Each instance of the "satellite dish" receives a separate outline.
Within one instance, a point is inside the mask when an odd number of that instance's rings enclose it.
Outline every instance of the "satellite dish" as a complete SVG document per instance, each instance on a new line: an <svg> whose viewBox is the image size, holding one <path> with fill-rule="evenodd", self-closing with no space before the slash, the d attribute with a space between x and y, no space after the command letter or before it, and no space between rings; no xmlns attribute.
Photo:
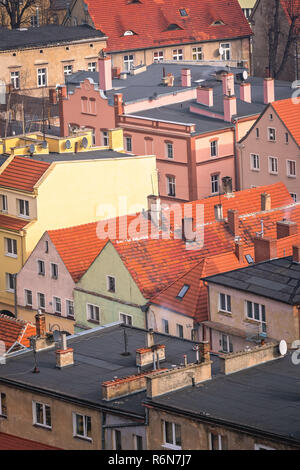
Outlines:
<svg viewBox="0 0 300 470"><path fill-rule="evenodd" d="M29 151L32 155L34 153L35 149L34 143L33 145L32 143L29 147Z"/></svg>
<svg viewBox="0 0 300 470"><path fill-rule="evenodd" d="M243 80L247 80L248 76L248 73L245 69L242 74L243 78Z"/></svg>
<svg viewBox="0 0 300 470"><path fill-rule="evenodd" d="M43 149L46 149L48 145L46 141L43 141L41 145Z"/></svg>
<svg viewBox="0 0 300 470"><path fill-rule="evenodd" d="M287 351L287 344L285 340L281 340L279 344L279 351L282 356L286 355Z"/></svg>
<svg viewBox="0 0 300 470"><path fill-rule="evenodd" d="M72 148L71 147L71 141L70 140L66 140L65 144L65 148L68 149Z"/></svg>
<svg viewBox="0 0 300 470"><path fill-rule="evenodd" d="M87 148L88 146L88 141L86 137L83 137L82 142L81 140L81 144L83 148Z"/></svg>

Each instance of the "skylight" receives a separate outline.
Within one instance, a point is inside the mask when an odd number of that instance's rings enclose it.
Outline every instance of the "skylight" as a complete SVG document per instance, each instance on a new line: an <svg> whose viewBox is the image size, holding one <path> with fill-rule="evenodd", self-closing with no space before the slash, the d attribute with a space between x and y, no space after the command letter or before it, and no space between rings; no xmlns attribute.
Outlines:
<svg viewBox="0 0 300 470"><path fill-rule="evenodd" d="M246 254L248 255L245 255L246 261L247 259L248 264L254 263L254 261L251 255L250 254Z"/></svg>
<svg viewBox="0 0 300 470"><path fill-rule="evenodd" d="M188 16L188 14L185 8L181 9L179 9L180 15L183 17Z"/></svg>
<svg viewBox="0 0 300 470"><path fill-rule="evenodd" d="M224 25L224 22L221 20L217 20L213 22L212 25Z"/></svg>
<svg viewBox="0 0 300 470"><path fill-rule="evenodd" d="M190 286L185 284L181 289L177 295L177 299L178 298L182 299L185 295L189 289Z"/></svg>
<svg viewBox="0 0 300 470"><path fill-rule="evenodd" d="M130 36L135 34L133 31L129 30L128 30L124 32L124 36Z"/></svg>

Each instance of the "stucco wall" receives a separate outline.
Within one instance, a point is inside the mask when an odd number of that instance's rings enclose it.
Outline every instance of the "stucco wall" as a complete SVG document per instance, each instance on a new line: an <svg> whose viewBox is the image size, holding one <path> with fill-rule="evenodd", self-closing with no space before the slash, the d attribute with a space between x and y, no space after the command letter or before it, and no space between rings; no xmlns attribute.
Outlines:
<svg viewBox="0 0 300 470"><path fill-rule="evenodd" d="M183 337L187 339L192 339L191 337L193 326L193 318L177 313L162 306L151 304L148 311L148 322L149 328L152 328L156 331L160 332L165 333L163 326L162 319L169 321L169 334L174 336L178 336L176 325L179 324L183 326Z"/></svg>

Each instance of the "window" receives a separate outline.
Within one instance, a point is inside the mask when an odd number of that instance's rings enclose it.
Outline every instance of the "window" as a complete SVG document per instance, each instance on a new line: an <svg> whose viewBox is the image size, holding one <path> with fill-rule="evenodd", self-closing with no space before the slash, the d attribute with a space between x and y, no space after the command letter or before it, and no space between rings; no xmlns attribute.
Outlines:
<svg viewBox="0 0 300 470"><path fill-rule="evenodd" d="M186 284L180 289L180 290L178 294L177 293L177 298L178 298L182 299L185 295L189 289L190 286Z"/></svg>
<svg viewBox="0 0 300 470"><path fill-rule="evenodd" d="M37 70L37 81L38 87L43 87L47 86L47 72L46 68L42 68Z"/></svg>
<svg viewBox="0 0 300 470"><path fill-rule="evenodd" d="M188 16L188 14L185 8L181 9L179 9L180 14L183 18L184 17Z"/></svg>
<svg viewBox="0 0 300 470"><path fill-rule="evenodd" d="M181 49L174 49L173 52L173 60L179 61L183 60L183 50Z"/></svg>
<svg viewBox="0 0 300 470"><path fill-rule="evenodd" d="M102 142L103 146L109 146L109 136L108 131L102 131Z"/></svg>
<svg viewBox="0 0 300 470"><path fill-rule="evenodd" d="M73 436L83 438L88 440L92 440L91 433L91 418L90 416L73 413Z"/></svg>
<svg viewBox="0 0 300 470"><path fill-rule="evenodd" d="M44 310L45 310L45 294L41 293L37 293L38 307L39 309Z"/></svg>
<svg viewBox="0 0 300 470"><path fill-rule="evenodd" d="M49 251L49 245L48 241L45 241L45 253L48 253Z"/></svg>
<svg viewBox="0 0 300 470"><path fill-rule="evenodd" d="M132 30L126 30L123 35L124 36L131 36L135 34Z"/></svg>
<svg viewBox="0 0 300 470"><path fill-rule="evenodd" d="M39 275L43 275L44 277L45 273L45 265L44 261L40 260L37 261L38 265L38 273Z"/></svg>
<svg viewBox="0 0 300 470"><path fill-rule="evenodd" d="M125 139L125 143L126 151L131 152L132 152L132 138L128 136Z"/></svg>
<svg viewBox="0 0 300 470"><path fill-rule="evenodd" d="M71 75L73 70L73 69L72 65L65 65L64 68L64 73L65 77L67 75Z"/></svg>
<svg viewBox="0 0 300 470"><path fill-rule="evenodd" d="M85 97L81 97L81 112L83 113L87 113L88 111L88 99Z"/></svg>
<svg viewBox="0 0 300 470"><path fill-rule="evenodd" d="M211 157L217 156L218 152L218 141L216 140L214 140L210 142L210 151Z"/></svg>
<svg viewBox="0 0 300 470"><path fill-rule="evenodd" d="M182 338L184 337L183 332L183 326L180 324L176 324L176 333L178 337Z"/></svg>
<svg viewBox="0 0 300 470"><path fill-rule="evenodd" d="M176 450L180 450L181 448L181 426L178 424L172 422L164 421L163 422L164 446L165 447Z"/></svg>
<svg viewBox="0 0 300 470"><path fill-rule="evenodd" d="M32 291L27 289L25 289L25 305L28 306L32 306Z"/></svg>
<svg viewBox="0 0 300 470"><path fill-rule="evenodd" d="M259 128L256 128L256 138L259 138Z"/></svg>
<svg viewBox="0 0 300 470"><path fill-rule="evenodd" d="M262 333L266 333L266 322L265 305L260 304L249 301L246 301L246 314L248 318L258 322L260 323L260 328Z"/></svg>
<svg viewBox="0 0 300 470"><path fill-rule="evenodd" d="M244 14L247 19L249 19L251 15L252 11L252 8L244 8L242 9Z"/></svg>
<svg viewBox="0 0 300 470"><path fill-rule="evenodd" d="M230 43L221 43L220 46L222 49L222 50L221 60L225 60L224 61L232 59L231 58L231 50Z"/></svg>
<svg viewBox="0 0 300 470"><path fill-rule="evenodd" d="M51 410L50 406L45 404L33 401L32 405L33 407L33 424L44 427L49 428L51 428Z"/></svg>
<svg viewBox="0 0 300 470"><path fill-rule="evenodd" d="M269 114L269 120L273 120L273 114Z"/></svg>
<svg viewBox="0 0 300 470"><path fill-rule="evenodd" d="M295 193L290 193L291 197L293 198L294 202L297 202L297 194Z"/></svg>
<svg viewBox="0 0 300 470"><path fill-rule="evenodd" d="M88 71L93 72L97 71L96 70L96 62L89 62L88 65Z"/></svg>
<svg viewBox="0 0 300 470"><path fill-rule="evenodd" d="M223 293L220 293L219 296L219 310L225 312L231 313L231 296Z"/></svg>
<svg viewBox="0 0 300 470"><path fill-rule="evenodd" d="M233 352L233 347L232 345L230 336L225 334L221 334L221 338L220 343L222 351L225 352L230 353L228 352Z"/></svg>
<svg viewBox="0 0 300 470"><path fill-rule="evenodd" d="M166 148L167 158L172 159L174 158L173 147L173 143L168 142L167 144L166 142Z"/></svg>
<svg viewBox="0 0 300 470"><path fill-rule="evenodd" d="M5 195L1 195L1 210L2 212L6 212L8 211L8 207L7 196Z"/></svg>
<svg viewBox="0 0 300 470"><path fill-rule="evenodd" d="M6 256L17 257L17 240L8 238L5 238L5 244Z"/></svg>
<svg viewBox="0 0 300 470"><path fill-rule="evenodd" d="M15 286L15 275L10 273L6 273L6 287L7 291L12 292L14 292Z"/></svg>
<svg viewBox="0 0 300 470"><path fill-rule="evenodd" d="M162 51L155 51L153 54L153 61L154 63L157 62L164 60L164 52Z"/></svg>
<svg viewBox="0 0 300 470"><path fill-rule="evenodd" d="M268 128L268 140L271 141L276 141L276 130L273 128Z"/></svg>
<svg viewBox="0 0 300 470"><path fill-rule="evenodd" d="M251 255L250 254L246 254L245 257L247 261L248 264L250 264L254 263L254 261Z"/></svg>
<svg viewBox="0 0 300 470"><path fill-rule="evenodd" d="M134 57L131 53L131 55L125 55L123 59L124 67L125 71L130 71L132 67L133 69L134 63Z"/></svg>
<svg viewBox="0 0 300 470"><path fill-rule="evenodd" d="M114 449L117 450L122 450L121 432L122 431L116 430L115 430L114 433Z"/></svg>
<svg viewBox="0 0 300 470"><path fill-rule="evenodd" d="M69 300L66 300L66 310L67 316L72 317L74 317L74 308L73 301Z"/></svg>
<svg viewBox="0 0 300 470"><path fill-rule="evenodd" d="M58 265L54 263L51 263L51 275L52 279L58 279Z"/></svg>
<svg viewBox="0 0 300 470"><path fill-rule="evenodd" d="M250 162L251 170L258 171L260 170L260 160L259 155L255 154L250 154Z"/></svg>
<svg viewBox="0 0 300 470"><path fill-rule="evenodd" d="M115 277L111 276L107 276L107 290L110 292L115 292L115 286L116 288L115 281Z"/></svg>
<svg viewBox="0 0 300 470"><path fill-rule="evenodd" d="M87 316L88 320L93 321L99 323L100 319L99 306L94 305L90 304L87 304Z"/></svg>
<svg viewBox="0 0 300 470"><path fill-rule="evenodd" d="M227 450L227 440L225 436L221 436L220 434L212 433L213 432L209 433L209 446L210 450Z"/></svg>
<svg viewBox="0 0 300 470"><path fill-rule="evenodd" d="M132 317L133 316L122 313L120 313L120 322L121 320L124 324L128 325L132 325Z"/></svg>
<svg viewBox="0 0 300 470"><path fill-rule="evenodd" d="M18 203L19 216L24 217L29 217L29 201L17 199Z"/></svg>
<svg viewBox="0 0 300 470"><path fill-rule="evenodd" d="M212 194L220 193L219 192L219 175L211 175L211 190Z"/></svg>
<svg viewBox="0 0 300 470"><path fill-rule="evenodd" d="M289 141L289 134L287 133L285 133L285 143L287 144Z"/></svg>
<svg viewBox="0 0 300 470"><path fill-rule="evenodd" d="M61 313L61 299L57 297L53 297L53 307L54 313L62 314Z"/></svg>
<svg viewBox="0 0 300 470"><path fill-rule="evenodd" d="M20 87L20 73L18 71L14 71L10 73L11 83L14 89L19 89Z"/></svg>
<svg viewBox="0 0 300 470"><path fill-rule="evenodd" d="M269 157L269 173L272 174L278 174L278 158L274 157Z"/></svg>
<svg viewBox="0 0 300 470"><path fill-rule="evenodd" d="M288 160L287 161L287 176L290 177L296 177L296 161Z"/></svg>
<svg viewBox="0 0 300 470"><path fill-rule="evenodd" d="M38 15L33 15L30 17L30 21L31 27L39 27L39 19Z"/></svg>
<svg viewBox="0 0 300 470"><path fill-rule="evenodd" d="M202 47L193 47L192 50L192 56L193 60L197 61L198 60L203 60L203 58Z"/></svg>
<svg viewBox="0 0 300 470"><path fill-rule="evenodd" d="M6 398L6 394L1 392L0 395L0 416L7 416L7 409Z"/></svg>
<svg viewBox="0 0 300 470"><path fill-rule="evenodd" d="M134 444L135 450L143 450L143 440L142 436L136 435L134 435Z"/></svg>
<svg viewBox="0 0 300 470"><path fill-rule="evenodd" d="M175 177L173 176L167 176L167 190L168 196L174 197L176 196L175 181Z"/></svg>
<svg viewBox="0 0 300 470"><path fill-rule="evenodd" d="M164 333L169 334L169 324L168 320L164 319L162 319L162 328Z"/></svg>

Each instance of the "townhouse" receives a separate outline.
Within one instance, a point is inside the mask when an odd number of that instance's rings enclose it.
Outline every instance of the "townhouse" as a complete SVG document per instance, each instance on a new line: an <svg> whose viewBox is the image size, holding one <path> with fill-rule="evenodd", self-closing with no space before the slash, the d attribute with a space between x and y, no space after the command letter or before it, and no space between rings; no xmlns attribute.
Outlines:
<svg viewBox="0 0 300 470"><path fill-rule="evenodd" d="M141 64L147 65L163 60L219 62L223 61L231 66L235 65L239 62L250 64L250 39L252 32L237 0L223 1L212 0L199 2L194 0L172 1L163 0L158 3L150 0L134 1L119 0L113 4L107 0L101 1L101 8L96 0L74 0L70 6L70 13L65 17L64 24L68 25L87 24L102 31L108 36L107 51L112 55L114 65L122 71L126 71Z"/></svg>
<svg viewBox="0 0 300 470"><path fill-rule="evenodd" d="M288 99L270 103L248 132L240 141L238 145L240 180L241 188L270 184L277 181L282 181L288 189L295 202L299 199L299 182L300 132L299 128L300 116L300 105L295 98Z"/></svg>
<svg viewBox="0 0 300 470"><path fill-rule="evenodd" d="M103 33L86 26L71 27L67 28L56 25L47 25L37 28L33 27L25 30L0 30L0 64L1 70L0 81L11 86L14 92L30 93L31 96L44 97L48 95L49 88L55 88L58 83L64 83L65 76L77 70L88 70L96 59L100 50L106 47L106 38Z"/></svg>
<svg viewBox="0 0 300 470"><path fill-rule="evenodd" d="M245 81L245 69L241 68L228 71L221 68L190 65L186 69L178 64L158 63L152 65L136 74L121 74L119 78L112 78L109 57L100 57L98 63L99 72L80 72L70 77L59 101L61 130L62 137L66 135L82 125L92 129L96 145L103 144L107 137L107 130L111 127L121 127L124 131L124 147L127 151L142 154L152 153L156 155L159 175L159 193L163 202L169 203L191 201L218 194L222 190L221 181L224 176L232 177L233 190L240 188L236 143L247 133L267 104L275 100L280 100L291 96L291 83L274 81L270 79L259 79L251 77Z"/></svg>
<svg viewBox="0 0 300 470"><path fill-rule="evenodd" d="M11 311L16 302L14 298L15 274L19 272L31 252L43 234L48 229L55 229L74 224L83 223L107 217L112 210L112 215L125 214L134 206L134 210L147 207L147 198L149 194L157 194L157 178L155 156L135 156L122 151L122 137L119 130L110 133L109 141L110 145L98 149L90 147L91 135L79 134L66 140L49 136L47 146L41 138L26 137L7 139L5 143L7 150L11 149L12 154L0 168L1 225L1 310ZM39 264L38 273L42 276L51 269L43 258ZM135 185L132 184L133 173L135 177ZM55 279L57 287L60 281Z"/></svg>

